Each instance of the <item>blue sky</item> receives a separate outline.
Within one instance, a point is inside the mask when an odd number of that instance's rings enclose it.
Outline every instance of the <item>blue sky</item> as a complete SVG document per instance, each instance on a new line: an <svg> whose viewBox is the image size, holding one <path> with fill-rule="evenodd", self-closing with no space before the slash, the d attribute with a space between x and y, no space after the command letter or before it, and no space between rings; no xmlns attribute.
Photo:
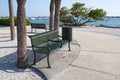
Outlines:
<svg viewBox="0 0 120 80"><path fill-rule="evenodd" d="M105 10L106 11L108 16L120 16L120 9L119 9L120 7L119 2L120 4L120 0L103 0L105 1L99 0L62 0L61 7L64 6L65 6L69 8L71 8L71 5L76 2L80 2L85 3L85 6L89 8L93 7L91 8L95 9L96 8L101 8ZM26 5L26 15L29 16L49 16L49 10L50 0L27 0ZM8 0L0 0L0 11L1 9L0 14L0 16L7 16L9 15L8 4ZM16 0L12 0L14 1L14 15L16 16L17 5Z"/></svg>

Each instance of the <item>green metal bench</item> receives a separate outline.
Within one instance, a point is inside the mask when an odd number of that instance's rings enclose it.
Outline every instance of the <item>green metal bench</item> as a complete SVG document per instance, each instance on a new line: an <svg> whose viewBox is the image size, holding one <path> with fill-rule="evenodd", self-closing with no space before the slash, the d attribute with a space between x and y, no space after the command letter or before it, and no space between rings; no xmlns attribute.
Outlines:
<svg viewBox="0 0 120 80"><path fill-rule="evenodd" d="M31 32L32 32L34 27L36 33L36 29L45 29L47 32L47 28L45 24L41 23L31 23Z"/></svg>
<svg viewBox="0 0 120 80"><path fill-rule="evenodd" d="M53 31L49 31L34 35L30 36L29 36L31 40L32 49L34 54L34 64L33 62L34 66L36 62L36 53L46 54L45 55L47 56L47 60L48 66L50 69L49 56L50 52L55 49L59 47L62 47L62 41L58 36L58 31L56 30L51 30Z"/></svg>

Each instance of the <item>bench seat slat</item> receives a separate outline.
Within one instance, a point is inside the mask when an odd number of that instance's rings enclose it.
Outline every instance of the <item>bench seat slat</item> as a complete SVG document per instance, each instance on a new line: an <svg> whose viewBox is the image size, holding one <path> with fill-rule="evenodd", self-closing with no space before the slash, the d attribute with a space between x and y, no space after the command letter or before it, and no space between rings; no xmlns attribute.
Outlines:
<svg viewBox="0 0 120 80"><path fill-rule="evenodd" d="M45 24L43 23L31 23L31 33L33 30L33 28L38 29L45 29L47 32L47 28Z"/></svg>

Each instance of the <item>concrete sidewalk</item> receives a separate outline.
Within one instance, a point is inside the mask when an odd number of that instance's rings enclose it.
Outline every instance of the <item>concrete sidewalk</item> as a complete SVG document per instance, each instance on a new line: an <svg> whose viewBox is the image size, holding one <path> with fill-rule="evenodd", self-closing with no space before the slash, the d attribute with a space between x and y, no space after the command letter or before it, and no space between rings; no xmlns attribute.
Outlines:
<svg viewBox="0 0 120 80"><path fill-rule="evenodd" d="M73 35L75 40L77 40L79 43L81 47L80 55L78 57L68 68L60 73L51 79L54 80L120 80L120 44L120 37L118 37L110 35L102 34L98 33L86 32L82 31L79 29L74 29Z"/></svg>
<svg viewBox="0 0 120 80"><path fill-rule="evenodd" d="M120 36L119 38L120 35L118 35L120 30L109 29L108 30L106 29L96 29L96 28L92 30L80 28L73 28L73 40L71 44L72 45L71 47L72 51L70 53L68 50L68 46L66 45L62 48L60 50L56 51L58 53L53 54L50 56L50 60L52 68L44 68L47 66L46 59L44 59L36 64L36 66L32 66L37 69L37 71L32 69L34 68L29 68L25 70L23 70L16 68L17 54L16 49L17 51L17 44L16 46L17 40L16 38L14 41L10 41L10 35L9 27L1 27L0 30L0 52L1 50L0 57L0 80L46 80L46 78L48 79L49 80L120 80ZM27 36L27 40L28 46L27 44L28 50L28 55L29 63L32 64L33 60L33 54L31 48L30 40ZM45 78L42 77L40 72L40 76L38 70L42 72L43 73ZM112 31L114 33L116 33L114 35L106 35L108 34ZM107 34L105 34L103 34L104 30L106 32L106 30L107 30ZM27 34L31 31L29 27L28 26L29 29L27 30L29 30ZM116 35L117 33L117 36L113 36Z"/></svg>
<svg viewBox="0 0 120 80"><path fill-rule="evenodd" d="M68 44L65 44L63 47L56 50L51 53L50 58L50 62L51 68L45 68L49 65L47 65L47 61L46 60L48 59L45 58L41 60L38 60L36 64L37 65L33 65L33 68L40 72L43 76L44 77L43 80L50 80L51 79L60 73L68 68L76 59L79 55L80 51L80 49L81 49L79 44L74 40L72 40L71 45L71 51L69 51L68 46Z"/></svg>

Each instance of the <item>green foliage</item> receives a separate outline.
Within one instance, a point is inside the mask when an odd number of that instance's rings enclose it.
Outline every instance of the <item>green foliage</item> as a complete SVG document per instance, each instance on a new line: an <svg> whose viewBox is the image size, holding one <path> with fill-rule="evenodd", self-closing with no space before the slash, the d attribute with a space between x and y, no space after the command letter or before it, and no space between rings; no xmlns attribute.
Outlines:
<svg viewBox="0 0 120 80"><path fill-rule="evenodd" d="M103 9L94 9L89 12L89 17L95 20L104 20L104 15L105 17L106 13Z"/></svg>
<svg viewBox="0 0 120 80"><path fill-rule="evenodd" d="M0 25L9 26L10 26L10 19L8 18L1 18L0 21ZM30 25L30 22L27 18L26 20L26 24L27 26ZM16 27L17 23L17 21L16 23L17 19L18 18L14 17L14 22Z"/></svg>
<svg viewBox="0 0 120 80"><path fill-rule="evenodd" d="M84 6L84 4L76 2L76 3L73 4L71 10L71 14L76 17L79 17L80 15L84 15L83 14L86 9Z"/></svg>
<svg viewBox="0 0 120 80"><path fill-rule="evenodd" d="M60 21L63 22L65 23L63 24L70 24L70 23L74 24L74 18L70 13L69 15L69 11L66 7L62 7L60 11Z"/></svg>
<svg viewBox="0 0 120 80"><path fill-rule="evenodd" d="M26 24L27 26L31 24L30 20L28 19L26 19Z"/></svg>
<svg viewBox="0 0 120 80"><path fill-rule="evenodd" d="M67 9L66 7L62 7L60 11L60 21L64 23L69 23L74 24L75 23L77 25L84 25L85 23L92 22L99 20L104 20L104 18L106 15L106 11L105 11L102 9L89 9L85 7L85 4L78 2L77 2L73 4L71 9Z"/></svg>
<svg viewBox="0 0 120 80"><path fill-rule="evenodd" d="M60 15L65 16L67 16L69 14L69 10L65 7L62 7L60 11Z"/></svg>
<svg viewBox="0 0 120 80"><path fill-rule="evenodd" d="M0 21L0 25L4 25L9 26L10 24L10 20L7 18L1 18Z"/></svg>

